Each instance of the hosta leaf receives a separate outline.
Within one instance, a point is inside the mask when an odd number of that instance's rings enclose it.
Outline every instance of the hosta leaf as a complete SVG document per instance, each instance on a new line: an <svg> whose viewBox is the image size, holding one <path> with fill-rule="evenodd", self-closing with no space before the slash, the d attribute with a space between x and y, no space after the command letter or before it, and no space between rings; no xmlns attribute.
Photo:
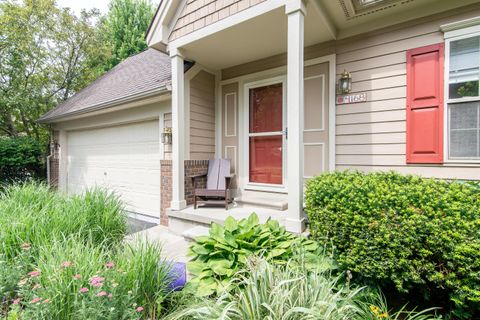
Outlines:
<svg viewBox="0 0 480 320"><path fill-rule="evenodd" d="M225 237L226 242L231 246L234 248L238 248L238 245L236 241L234 236L229 232L226 232Z"/></svg>
<svg viewBox="0 0 480 320"><path fill-rule="evenodd" d="M277 246L277 248L285 249L289 248L293 245L294 241L295 240L287 240L280 242Z"/></svg>
<svg viewBox="0 0 480 320"><path fill-rule="evenodd" d="M227 260L219 260L215 259L208 262L208 265L212 270L215 274L222 276L226 275L229 273L232 262L231 262Z"/></svg>
<svg viewBox="0 0 480 320"><path fill-rule="evenodd" d="M196 237L195 240L198 244L209 244L213 245L215 243L210 237L206 236L198 236L200 237Z"/></svg>
<svg viewBox="0 0 480 320"><path fill-rule="evenodd" d="M280 228L279 222L276 220L270 220L266 223L271 230L275 230Z"/></svg>
<svg viewBox="0 0 480 320"><path fill-rule="evenodd" d="M267 255L267 259L269 259L277 257L282 255L286 253L288 251L284 249L272 249Z"/></svg>
<svg viewBox="0 0 480 320"><path fill-rule="evenodd" d="M194 262L189 262L187 265L187 270L194 275L197 275L201 273L207 266L205 263L198 261L192 261Z"/></svg>
<svg viewBox="0 0 480 320"><path fill-rule="evenodd" d="M238 229L238 224L236 220L232 217L230 216L225 220L224 225L225 230L232 232Z"/></svg>
<svg viewBox="0 0 480 320"><path fill-rule="evenodd" d="M206 255L210 253L211 251L206 248L202 245L196 244L198 245L193 245L191 248L194 253L201 255Z"/></svg>
<svg viewBox="0 0 480 320"><path fill-rule="evenodd" d="M196 295L200 297L203 297L211 295L216 292L218 284L211 278L207 278L209 279L202 280L198 283L197 292L196 290Z"/></svg>
<svg viewBox="0 0 480 320"><path fill-rule="evenodd" d="M224 230L220 225L216 223L212 223L212 224L209 231L210 236L215 239L222 239L224 236Z"/></svg>
<svg viewBox="0 0 480 320"><path fill-rule="evenodd" d="M247 221L247 225L251 225L249 226L253 227L259 224L259 219L256 213L252 213L248 218Z"/></svg>
<svg viewBox="0 0 480 320"><path fill-rule="evenodd" d="M215 249L223 249L229 251L233 249L229 246L225 244L219 243L217 243L214 245Z"/></svg>

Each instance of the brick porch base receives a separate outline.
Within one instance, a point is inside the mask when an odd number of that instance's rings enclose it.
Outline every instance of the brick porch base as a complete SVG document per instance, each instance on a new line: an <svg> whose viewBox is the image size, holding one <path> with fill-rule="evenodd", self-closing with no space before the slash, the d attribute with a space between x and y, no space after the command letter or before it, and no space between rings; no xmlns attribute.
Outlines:
<svg viewBox="0 0 480 320"><path fill-rule="evenodd" d="M170 206L172 198L172 160L160 160L161 170L161 198L160 219L160 223L163 225L168 226L168 217L166 211ZM192 183L193 181L188 177L207 173L208 167L208 160L185 160L184 163L185 185L185 199L188 205L193 204L193 195L194 187ZM200 179L196 187L198 188L202 188L206 186L206 179Z"/></svg>

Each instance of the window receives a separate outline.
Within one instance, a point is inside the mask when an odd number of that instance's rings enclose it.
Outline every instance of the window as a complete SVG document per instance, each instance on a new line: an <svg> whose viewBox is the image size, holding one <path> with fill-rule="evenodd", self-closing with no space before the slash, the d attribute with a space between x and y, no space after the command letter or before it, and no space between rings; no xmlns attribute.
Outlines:
<svg viewBox="0 0 480 320"><path fill-rule="evenodd" d="M448 156L449 160L480 160L480 93L479 89L480 71L480 35L471 35L469 36L459 36L446 40L446 53L448 64L448 68L446 76L447 85L446 86L446 103L448 110L447 114Z"/></svg>

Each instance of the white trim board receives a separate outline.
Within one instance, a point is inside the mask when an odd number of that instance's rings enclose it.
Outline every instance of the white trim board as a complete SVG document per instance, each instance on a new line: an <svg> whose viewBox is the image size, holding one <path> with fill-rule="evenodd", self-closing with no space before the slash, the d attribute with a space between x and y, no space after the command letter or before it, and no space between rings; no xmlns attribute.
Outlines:
<svg viewBox="0 0 480 320"><path fill-rule="evenodd" d="M333 54L306 60L304 61L304 67L329 62L329 97L328 101L329 115L328 119L329 123L328 130L329 139L328 144L329 164L328 171L334 171L336 167L336 104L335 100L336 94L335 90L336 86L336 54ZM274 68L236 77L229 79L220 81L220 86L234 83L238 83L239 87L238 106L244 106L244 95L242 92L246 83L281 77L286 77L287 68L285 64L284 66ZM239 154L243 155L247 152L244 149L242 141L243 137L239 136ZM239 128L245 128L243 112L239 115ZM243 165L244 158L239 159L241 169L239 173L243 174ZM243 178L240 174L239 179L239 185L241 186L245 185Z"/></svg>
<svg viewBox="0 0 480 320"><path fill-rule="evenodd" d="M265 79L242 83L239 90L243 90L243 110L242 115L243 129L240 133L239 143L243 148L242 157L239 161L242 163L240 174L243 177L241 187L246 190L252 190L278 192L287 192L287 179L288 175L287 168L287 144L285 135L283 133L287 125L287 118L286 118L288 110L286 96L286 75L283 75ZM282 145L283 149L282 160L282 185L258 183L253 183L249 181L249 137L251 136L249 133L249 109L248 105L249 101L249 89L256 88L273 84L282 84L282 91L283 117L282 132L277 133L282 135Z"/></svg>
<svg viewBox="0 0 480 320"><path fill-rule="evenodd" d="M455 103L476 101L480 101L480 97L468 97L457 99L449 99L449 88L450 46L450 42L480 36L480 25L466 27L459 29L465 22L474 23L472 22L480 23L480 18L476 18L453 23L442 27L442 30L448 30L447 27L451 27L451 31L446 32L444 36L445 38L444 55L444 97L443 138L443 164L480 164L480 159L458 158L450 158L449 149L450 145L449 140L449 115L450 111L449 104ZM453 26L457 26L459 28L453 28Z"/></svg>

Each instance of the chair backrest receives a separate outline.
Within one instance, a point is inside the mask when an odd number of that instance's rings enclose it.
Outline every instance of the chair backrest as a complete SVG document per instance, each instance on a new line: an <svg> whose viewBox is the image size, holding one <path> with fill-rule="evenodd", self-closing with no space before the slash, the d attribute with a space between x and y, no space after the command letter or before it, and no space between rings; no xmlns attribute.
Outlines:
<svg viewBox="0 0 480 320"><path fill-rule="evenodd" d="M231 169L231 164L229 159L210 159L209 162L207 177L207 189L212 190L225 190L226 188L225 181L225 177L230 175Z"/></svg>

